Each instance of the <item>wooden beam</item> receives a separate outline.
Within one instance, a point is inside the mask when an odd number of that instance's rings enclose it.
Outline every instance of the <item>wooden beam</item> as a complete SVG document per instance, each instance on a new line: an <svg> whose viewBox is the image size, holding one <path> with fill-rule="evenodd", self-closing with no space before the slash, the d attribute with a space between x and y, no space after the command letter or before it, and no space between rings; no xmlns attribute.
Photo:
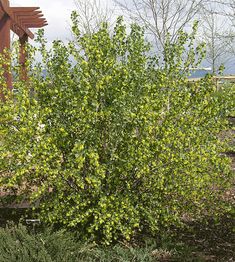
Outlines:
<svg viewBox="0 0 235 262"><path fill-rule="evenodd" d="M13 23L12 22L11 20L11 29L14 33L20 37L22 37L25 33L17 24Z"/></svg>
<svg viewBox="0 0 235 262"><path fill-rule="evenodd" d="M20 45L19 62L21 67L20 70L20 77L22 81L26 81L28 78L27 73L26 62L27 60L26 45L28 41L28 37L26 34L24 35L23 36L19 38Z"/></svg>
<svg viewBox="0 0 235 262"><path fill-rule="evenodd" d="M10 47L10 32L11 22L10 17L6 14L1 18L0 23L0 53L4 55L4 50L9 51ZM10 67L9 65L5 65L4 68L5 71L4 76L6 80L6 82L7 88L11 90L12 88L12 77L10 71ZM6 100L5 99L3 92L2 87L0 87L0 97L2 100ZM10 58L8 54L6 54L6 58L7 60L9 59L10 61Z"/></svg>
<svg viewBox="0 0 235 262"><path fill-rule="evenodd" d="M5 14L0 21L0 50L1 54L3 52L5 48L10 48L10 30L11 22L9 16L6 14Z"/></svg>
<svg viewBox="0 0 235 262"><path fill-rule="evenodd" d="M24 13L29 12L37 11L41 8L39 7L11 7L9 8L13 11L11 12L20 12Z"/></svg>
<svg viewBox="0 0 235 262"><path fill-rule="evenodd" d="M18 20L24 23L25 22L33 22L31 23L38 22L46 22L46 19L44 18L31 18L23 17Z"/></svg>
<svg viewBox="0 0 235 262"><path fill-rule="evenodd" d="M5 13L1 7L0 5L0 21L2 19L5 14Z"/></svg>
<svg viewBox="0 0 235 262"><path fill-rule="evenodd" d="M43 12L41 10L37 10L33 11L35 10L29 11L14 10L16 9L11 7L10 9L11 9L13 13L19 15L23 14L26 15L33 14L38 15L36 14L40 14Z"/></svg>
<svg viewBox="0 0 235 262"><path fill-rule="evenodd" d="M25 26L29 24L47 24L47 21L45 20L34 19L28 20L27 21L26 19L21 21Z"/></svg>
<svg viewBox="0 0 235 262"><path fill-rule="evenodd" d="M26 27L35 27L32 25L36 25L36 28L40 27L41 24L41 27L45 26L47 22L45 18L44 19L43 14L39 13L36 15L35 16L33 12L28 12L27 15L23 14L20 15L16 14L15 15L16 18L18 22L19 22Z"/></svg>
<svg viewBox="0 0 235 262"><path fill-rule="evenodd" d="M40 12L36 13L32 13L29 12L25 13L14 13L14 16L17 18L26 17L39 18L45 16Z"/></svg>
<svg viewBox="0 0 235 262"><path fill-rule="evenodd" d="M43 17L43 14L40 12L36 13L32 12L31 14L31 12L23 13L14 13L13 11L14 18L17 19L15 20L20 19L24 17L29 19L32 18L39 18Z"/></svg>
<svg viewBox="0 0 235 262"><path fill-rule="evenodd" d="M47 23L46 20L40 19L23 19L19 21L21 22L21 24L25 26L26 28L28 24L43 24Z"/></svg>
<svg viewBox="0 0 235 262"><path fill-rule="evenodd" d="M18 25L32 40L34 38L34 34L27 28L14 18L14 15L11 8L9 6L9 1L7 0L0 0L1 6L4 12L9 16L12 21L12 23L14 23Z"/></svg>
<svg viewBox="0 0 235 262"><path fill-rule="evenodd" d="M28 23L30 24L26 24L24 25L30 28L39 28L49 25L46 23L42 23L44 24L40 23L36 24L37 23L30 23L32 24Z"/></svg>

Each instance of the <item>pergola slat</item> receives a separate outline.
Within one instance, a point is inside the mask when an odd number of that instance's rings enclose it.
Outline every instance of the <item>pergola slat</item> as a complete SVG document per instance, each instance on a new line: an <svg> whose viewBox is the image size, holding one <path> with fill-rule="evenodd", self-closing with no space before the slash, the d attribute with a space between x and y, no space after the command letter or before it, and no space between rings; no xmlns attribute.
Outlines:
<svg viewBox="0 0 235 262"><path fill-rule="evenodd" d="M11 23L11 29L14 33L18 35L20 39L24 34L25 36L25 33L17 24L13 23Z"/></svg>
<svg viewBox="0 0 235 262"><path fill-rule="evenodd" d="M14 18L14 15L9 5L9 1L7 0L0 0L1 5L2 9L10 19L12 22L13 23L17 24L29 37L33 39L34 37L33 33L27 28Z"/></svg>
<svg viewBox="0 0 235 262"><path fill-rule="evenodd" d="M17 17L25 16L28 17L39 17L44 15L40 12L42 11L38 11L36 12L25 12L27 13L19 12L13 12L14 16Z"/></svg>
<svg viewBox="0 0 235 262"><path fill-rule="evenodd" d="M23 16L22 16L18 19L21 21L46 21L46 19L44 18L31 17Z"/></svg>
<svg viewBox="0 0 235 262"><path fill-rule="evenodd" d="M42 26L49 25L45 22L26 22L25 25L31 28L34 26L35 26L35 28L41 25Z"/></svg>
<svg viewBox="0 0 235 262"><path fill-rule="evenodd" d="M26 25L30 28L41 28L47 26L48 24L41 25L37 25L33 24L34 25Z"/></svg>
<svg viewBox="0 0 235 262"><path fill-rule="evenodd" d="M18 19L22 19L20 18L24 17L28 19L39 18L43 18L43 14L29 14L31 13L27 14L25 14L21 13L23 14L18 14L16 15L15 13L15 15Z"/></svg>
<svg viewBox="0 0 235 262"><path fill-rule="evenodd" d="M22 13L37 11L41 8L39 7L11 7L11 10L14 12L24 12Z"/></svg>
<svg viewBox="0 0 235 262"><path fill-rule="evenodd" d="M35 24L33 23L38 24L42 24L46 23L46 20L38 20L34 19L36 20L32 19L30 20L24 19L20 21L22 22L21 23L25 26L27 27L28 24Z"/></svg>

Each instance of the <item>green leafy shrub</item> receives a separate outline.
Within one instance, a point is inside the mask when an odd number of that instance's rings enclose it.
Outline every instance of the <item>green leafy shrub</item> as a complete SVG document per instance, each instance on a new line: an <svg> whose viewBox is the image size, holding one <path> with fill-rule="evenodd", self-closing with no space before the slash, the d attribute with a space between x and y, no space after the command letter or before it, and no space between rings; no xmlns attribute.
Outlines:
<svg viewBox="0 0 235 262"><path fill-rule="evenodd" d="M0 173L6 172L0 182L9 189L18 190L18 195L27 195L32 204L39 204L41 219L51 223L60 223L70 227L79 228L85 237L89 237L109 243L120 238L130 239L137 231L147 231L154 235L167 227L178 224L185 215L191 219L200 217L203 213L215 215L225 209L224 203L219 203L222 192L229 185L230 177L229 159L220 154L226 146L218 140L218 134L226 125L225 116L233 105L234 92L218 99L212 79L208 76L197 83L188 84L187 78L190 67L196 67L203 56L203 48L194 46L196 24L191 35L181 32L175 45L166 45L164 56L165 60L161 67L156 56L149 55L150 47L144 38L144 31L135 23L128 34L122 19L118 19L114 32L110 33L108 26L104 23L95 34L81 36L77 26L76 13L72 13L74 40L66 45L60 41L54 41L52 51L46 51L41 31L38 36L43 62L32 68L29 82L16 81L14 85L15 91L14 100L10 99L0 105L0 132L2 139L0 146Z"/></svg>

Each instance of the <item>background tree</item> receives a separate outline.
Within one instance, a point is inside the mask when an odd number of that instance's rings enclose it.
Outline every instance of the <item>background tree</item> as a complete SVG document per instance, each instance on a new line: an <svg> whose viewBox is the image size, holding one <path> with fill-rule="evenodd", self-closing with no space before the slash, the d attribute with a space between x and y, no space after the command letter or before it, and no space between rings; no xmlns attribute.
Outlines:
<svg viewBox="0 0 235 262"><path fill-rule="evenodd" d="M74 0L75 5L78 12L78 18L79 28L81 32L90 34L96 31L100 25L104 22L109 22L112 20L112 16L114 12L114 10L106 3L100 0Z"/></svg>
<svg viewBox="0 0 235 262"><path fill-rule="evenodd" d="M200 40L206 43L207 52L206 59L212 69L213 73L218 73L220 67L228 66L234 58L234 44L235 34L234 29L233 22L230 15L232 10L230 5L232 1L228 2L212 1L206 3L201 7L200 14L200 18L201 24L198 35Z"/></svg>
<svg viewBox="0 0 235 262"><path fill-rule="evenodd" d="M220 67L225 65L232 61L233 48L235 35L231 24L228 18L222 15L217 13L215 7L206 5L208 7L201 9L201 29L199 35L199 39L206 43L206 50L207 48L206 59L211 67L214 74L218 73Z"/></svg>
<svg viewBox="0 0 235 262"><path fill-rule="evenodd" d="M138 0L122 1L114 0L127 14L132 20L140 23L145 26L147 32L151 34L154 38L156 47L158 51L162 51L164 48L167 41L168 36L170 33L170 42L173 43L175 42L179 32L184 29L192 28L192 21L197 19L199 10L204 2L204 0L142 0Z"/></svg>
<svg viewBox="0 0 235 262"><path fill-rule="evenodd" d="M219 0L218 1L192 0L188 1L158 0L143 0L145 1L135 0L128 1L114 0L126 13L129 18L133 21L137 21L144 25L150 35L148 37L149 41L154 39L154 49L157 50L160 56L165 47L167 41L169 40L172 44L175 43L178 33L182 30L189 31L193 21L197 20L200 21L197 38L206 43L207 48L206 65L211 67L213 72L217 73L221 65L228 65L233 60L234 54L234 15L234 0L229 0L224 2Z"/></svg>

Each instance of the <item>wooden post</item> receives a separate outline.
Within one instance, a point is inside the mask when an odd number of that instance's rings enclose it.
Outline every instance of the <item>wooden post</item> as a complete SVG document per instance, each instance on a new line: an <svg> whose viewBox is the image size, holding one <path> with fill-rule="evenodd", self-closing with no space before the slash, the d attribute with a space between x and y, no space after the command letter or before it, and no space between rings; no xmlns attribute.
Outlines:
<svg viewBox="0 0 235 262"><path fill-rule="evenodd" d="M26 34L21 37L19 37L20 47L19 62L21 66L21 67L20 71L21 69L20 76L22 81L26 81L28 79L27 72L26 62L27 60L26 45L28 41L28 36Z"/></svg>
<svg viewBox="0 0 235 262"><path fill-rule="evenodd" d="M0 22L0 53L4 55L4 50L9 51L10 47L10 33L11 21L8 15L6 14L4 14L1 19ZM11 90L12 88L12 77L10 71L10 66L8 65L5 66L5 71L4 75L6 79L6 83L8 88ZM6 53L6 59L9 60L8 62L10 62L10 60L9 54ZM4 98L4 96L1 90L0 95L0 96L3 100ZM2 90L2 87L1 88Z"/></svg>
<svg viewBox="0 0 235 262"><path fill-rule="evenodd" d="M27 57L26 48L26 44L29 38L34 39L34 34L28 28L40 28L46 26L47 22L43 15L39 9L39 7L10 7L9 0L0 0L0 54L2 54L5 61L3 61L4 65L4 76L6 80L6 87L11 90L12 88L12 80L10 54L10 32L11 30L19 36L20 47L19 56L19 62L21 66L21 70L20 74L21 80L26 81L27 79L27 70L26 65ZM0 99L6 100L5 99L2 85L0 88ZM6 53L3 52L6 50Z"/></svg>

